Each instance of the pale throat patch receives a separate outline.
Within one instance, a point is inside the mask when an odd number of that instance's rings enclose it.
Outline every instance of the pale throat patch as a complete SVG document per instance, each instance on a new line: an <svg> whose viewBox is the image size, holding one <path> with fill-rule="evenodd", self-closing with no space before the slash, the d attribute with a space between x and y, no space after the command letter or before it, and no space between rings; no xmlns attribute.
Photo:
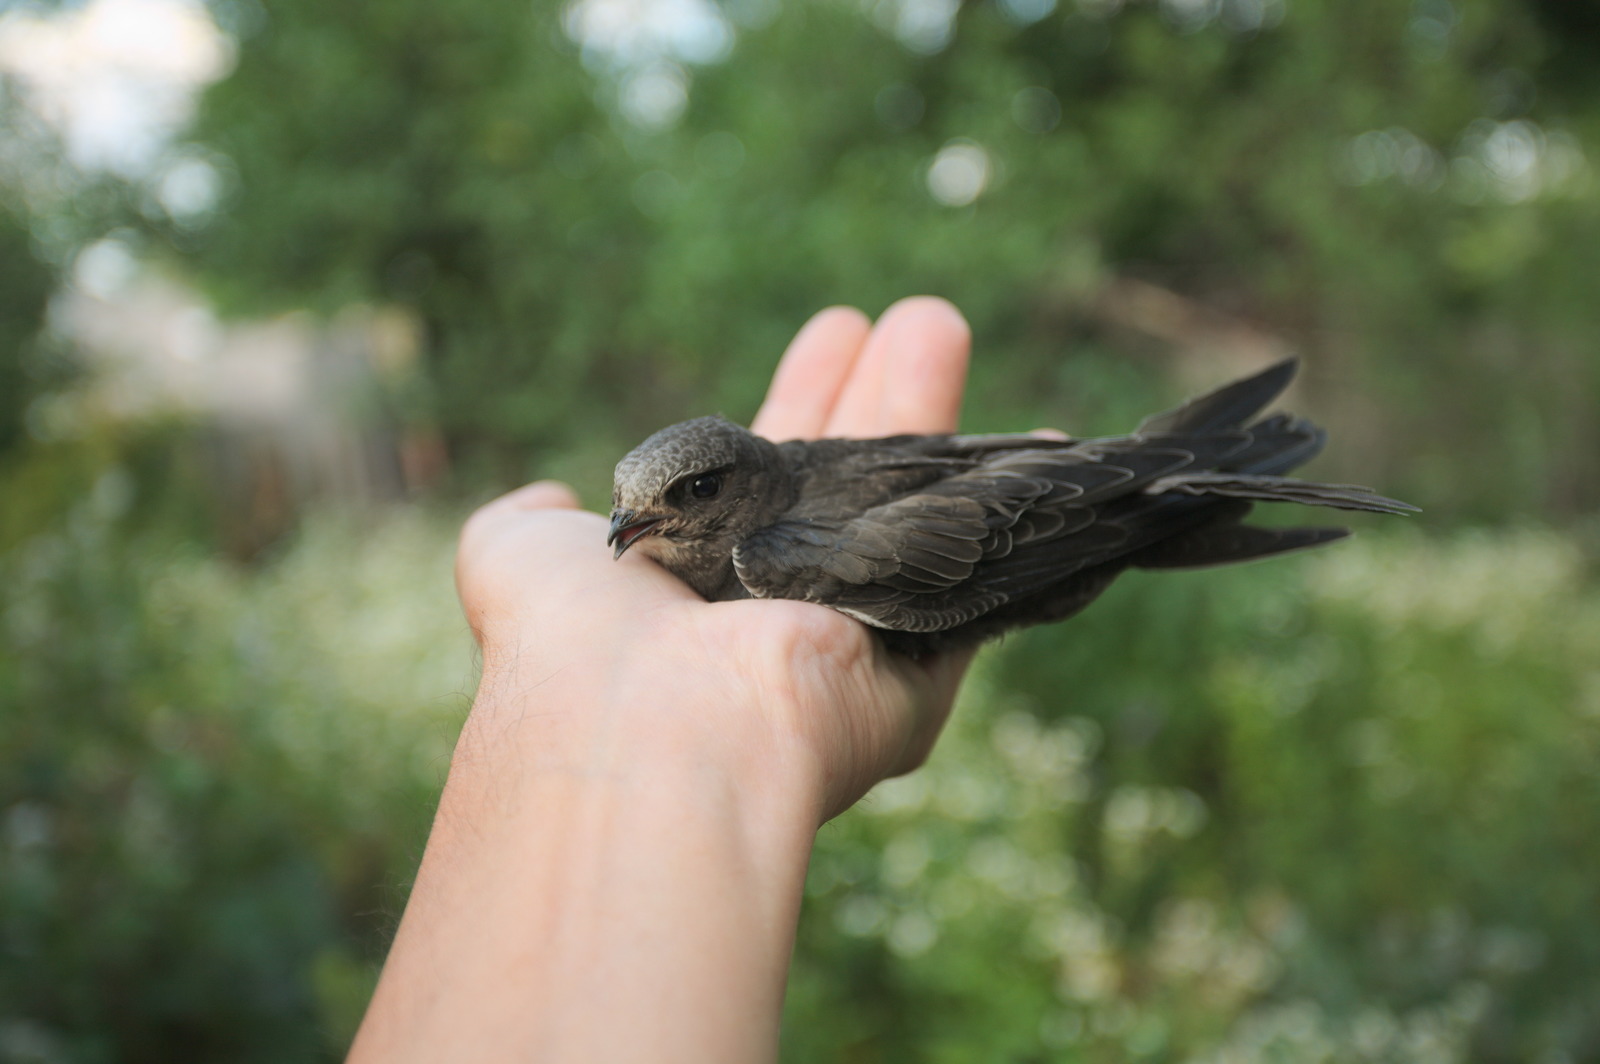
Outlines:
<svg viewBox="0 0 1600 1064"><path fill-rule="evenodd" d="M673 539L660 535L646 534L640 538L634 546L635 550L646 555L671 570L680 559L688 560L693 551L693 544Z"/></svg>

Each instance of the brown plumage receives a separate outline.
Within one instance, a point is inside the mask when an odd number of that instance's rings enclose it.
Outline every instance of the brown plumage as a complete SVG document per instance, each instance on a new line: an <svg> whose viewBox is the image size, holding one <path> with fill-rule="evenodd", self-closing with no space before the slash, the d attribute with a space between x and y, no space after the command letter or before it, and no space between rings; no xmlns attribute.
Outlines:
<svg viewBox="0 0 1600 1064"><path fill-rule="evenodd" d="M1309 422L1282 414L1251 422L1292 380L1297 364L1289 360L1145 421L1129 436L1057 441L1026 435L940 435L772 443L720 418L702 418L668 427L647 439L617 465L610 536L617 558L635 544L709 600L787 597L837 609L877 629L892 649L915 656L982 641L1011 628L1063 619L1083 609L1126 568L1186 568L1238 562L1326 543L1349 534L1342 528L1266 529L1241 523L1257 500L1396 514L1416 509L1359 486L1300 481L1283 475L1321 451L1325 434Z"/></svg>

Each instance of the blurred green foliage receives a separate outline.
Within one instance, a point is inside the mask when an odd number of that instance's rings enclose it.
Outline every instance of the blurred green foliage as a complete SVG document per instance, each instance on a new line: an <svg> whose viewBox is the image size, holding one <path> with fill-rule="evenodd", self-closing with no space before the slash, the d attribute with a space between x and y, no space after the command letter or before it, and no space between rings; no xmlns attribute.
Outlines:
<svg viewBox="0 0 1600 1064"><path fill-rule="evenodd" d="M128 535L129 481L109 470L55 528L4 559L6 656L0 659L0 741L5 863L0 868L0 1059L95 1061L199 1059L280 1061L335 1056L352 1033L376 975L372 965L396 921L474 677L450 584L451 529L413 513L366 528L347 520L312 524L289 554L255 574L161 537Z"/></svg>
<svg viewBox="0 0 1600 1064"><path fill-rule="evenodd" d="M1437 513L1584 512L1600 501L1593 396L1600 388L1590 350L1600 317L1589 283L1600 267L1600 200L1581 152L1597 116L1583 96L1541 98L1535 86L1564 83L1536 9L1504 0L1398 4L1390 0L1069 5L1023 25L1028 3L961 3L943 49L904 48L886 27L922 4L729 3L730 53L696 65L662 46L629 64L594 41L581 50L562 31L560 4L399 0L378 10L285 0L263 7L240 0L239 68L208 95L195 138L229 160L229 206L211 225L177 233L182 251L236 308L398 299L415 307L427 328L432 404L462 457L495 454L520 473L546 450L593 449L596 487L616 449L666 421L711 409L748 415L775 353L804 315L832 301L878 309L910 291L948 295L972 318L979 341L976 413L984 426L1087 421L1086 382L1138 349L1093 312L1096 295L1114 275L1149 279L1262 325L1305 353L1329 406L1378 403L1394 417L1364 417L1336 472L1376 475ZM955 140L981 145L993 170L990 186L971 206L943 206L925 187L930 159ZM687 86L687 108L663 129L622 117L656 98ZM1499 473L1461 484L1440 472L1465 466ZM1448 377L1452 403L1421 402Z"/></svg>
<svg viewBox="0 0 1600 1064"><path fill-rule="evenodd" d="M836 301L875 311L913 291L948 295L971 317L977 339L969 427L1108 432L1280 345L1310 356L1300 407L1329 423L1335 443L1319 468L1425 504L1425 517L1306 559L1225 572L1129 577L1082 619L1010 639L983 658L935 760L824 830L812 870L788 1006L784 1056L793 1061L1580 1061L1600 1057L1600 620L1592 531L1600 496L1600 330L1595 31L1574 5L1487 0L1197 0L1144 3L969 0L942 23L939 3L727 0L695 39L636 37L631 51L575 42L583 18L548 0L395 0L379 5L213 0L215 18L237 40L237 68L209 91L186 146L222 183L215 211L174 216L137 185L0 202L0 1061L334 1060L357 1023L412 875L474 675L448 581L459 501L532 475L565 475L599 504L617 455L661 423L714 410L747 417L782 346L808 313ZM102 424L30 438L28 409L55 386L35 340L67 237L115 222L144 255L240 313L400 304L421 323L422 371L384 401L404 427L442 431L452 463L436 499L389 508L326 504L248 566L219 556L202 426ZM1125 299L1164 292L1178 325Z"/></svg>
<svg viewBox="0 0 1600 1064"><path fill-rule="evenodd" d="M25 435L24 420L27 402L35 392L25 366L25 353L42 327L46 304L54 285L52 272L32 255L27 225L0 202L0 457L15 447Z"/></svg>
<svg viewBox="0 0 1600 1064"><path fill-rule="evenodd" d="M1287 587L1267 570L1138 582L1062 631L1028 633L985 659L947 744L923 773L887 785L825 836L808 885L810 912L790 1006L794 1060L1484 1060L1589 1059L1597 1033L1592 1016L1600 938L1593 918L1597 869L1581 840L1599 803L1595 677L1576 668L1600 641L1600 604L1583 590L1577 553L1557 536L1528 534L1429 541L1411 534L1373 538L1310 561L1304 590ZM1137 649L1108 656L1113 639Z"/></svg>

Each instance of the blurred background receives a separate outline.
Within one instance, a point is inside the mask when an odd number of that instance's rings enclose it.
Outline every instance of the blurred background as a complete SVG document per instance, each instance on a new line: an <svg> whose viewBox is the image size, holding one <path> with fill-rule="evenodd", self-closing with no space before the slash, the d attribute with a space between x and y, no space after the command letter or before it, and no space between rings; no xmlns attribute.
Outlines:
<svg viewBox="0 0 1600 1064"><path fill-rule="evenodd" d="M1600 1061L1600 4L1585 0L269 0L0 2L0 1062L334 1061L354 1031L400 913L476 672L449 583L454 531L474 503L536 476L564 477L602 508L615 459L655 427L710 411L748 420L783 344L815 309L936 292L967 312L977 339L966 429L1125 432L1143 414L1291 352L1307 361L1290 403L1329 425L1334 443L1312 474L1367 483L1426 508L1410 521L1357 518L1358 539L1307 557L1208 573L1127 577L1082 618L1010 639L980 660L950 732L925 771L885 786L820 836L789 996L784 1059L835 1062Z"/></svg>

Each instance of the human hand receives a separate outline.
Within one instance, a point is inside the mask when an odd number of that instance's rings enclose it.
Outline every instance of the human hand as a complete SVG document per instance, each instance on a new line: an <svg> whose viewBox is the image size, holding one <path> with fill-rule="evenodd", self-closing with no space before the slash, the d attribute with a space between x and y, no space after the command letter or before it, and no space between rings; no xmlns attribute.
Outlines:
<svg viewBox="0 0 1600 1064"><path fill-rule="evenodd" d="M948 712L965 659L912 662L889 655L862 624L818 605L785 601L706 602L638 551L612 561L605 518L582 511L566 486L541 482L478 510L463 531L457 563L459 597L485 656L482 683L460 739L404 917L350 1061L483 1060L721 1062L775 1060L784 983L816 828L886 776L910 770L927 755ZM784 358L754 428L775 438L941 431L953 429L965 375L969 332L959 315L943 301L914 298L891 307L874 328L853 309L824 310L801 331Z"/></svg>
<svg viewBox="0 0 1600 1064"><path fill-rule="evenodd" d="M786 601L705 602L652 561L633 553L614 563L605 544L605 519L579 509L570 489L548 482L529 486L489 504L472 517L463 533L457 571L461 600L485 654L484 692L466 735L503 734L508 717L494 708L520 704L529 692L543 689L582 709L583 726L561 729L578 744L553 755L569 770L592 771L601 757L675 756L705 759L742 780L799 787L813 803L817 822L844 810L881 779L911 770L924 760L943 726L969 654L913 662L885 652L865 625L822 606ZM943 300L916 297L896 304L874 325L852 308L822 311L803 328L784 355L752 430L773 440L954 431L965 381L970 333L959 313Z"/></svg>

